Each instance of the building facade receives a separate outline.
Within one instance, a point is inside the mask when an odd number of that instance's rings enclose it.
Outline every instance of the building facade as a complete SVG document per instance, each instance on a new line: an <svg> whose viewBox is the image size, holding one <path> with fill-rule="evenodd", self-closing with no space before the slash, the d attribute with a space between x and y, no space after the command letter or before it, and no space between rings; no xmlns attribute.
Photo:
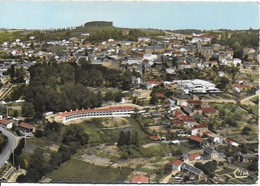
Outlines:
<svg viewBox="0 0 260 186"><path fill-rule="evenodd" d="M117 107L101 108L91 109L75 110L77 111L66 112L60 113L61 120L63 124L64 124L73 120L88 118L110 117L130 117L133 112L134 114L134 107L128 106L121 106L123 107L118 106Z"/></svg>

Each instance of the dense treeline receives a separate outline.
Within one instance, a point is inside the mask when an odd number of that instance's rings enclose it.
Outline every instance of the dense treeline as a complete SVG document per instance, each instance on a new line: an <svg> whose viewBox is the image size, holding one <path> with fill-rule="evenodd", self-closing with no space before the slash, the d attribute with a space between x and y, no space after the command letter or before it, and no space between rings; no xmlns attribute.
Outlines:
<svg viewBox="0 0 260 186"><path fill-rule="evenodd" d="M57 152L50 152L50 158L46 158L43 149L39 148L36 148L33 153L30 157L27 165L24 164L25 160L18 156L18 164L23 168L27 169L27 174L18 178L17 182L38 182L43 176L52 171L58 169L61 164L62 163L70 160L72 155L75 154L77 149L81 146L85 146L88 142L89 137L84 131L82 127L78 125L63 126L59 123L55 122L50 123L48 122L45 126L44 131L42 131L41 136L38 130L36 137L50 137L54 135L58 138L61 137L60 139L55 139L59 142L62 142ZM65 132L61 132L62 129Z"/></svg>
<svg viewBox="0 0 260 186"><path fill-rule="evenodd" d="M84 108L92 108L101 106L103 99L102 92L97 90L93 91L87 87L118 87L122 89L131 89L131 72L126 72L122 73L121 71L106 68L106 67L98 65L93 65L84 63L79 66L75 63L62 63L58 64L39 64L32 66L29 70L31 77L29 85L18 91L24 93L24 97L26 101L23 105L22 115L26 116L39 118L44 111L52 111L56 112L59 111L72 110ZM107 100L121 101L122 95L121 89L113 94L111 99L107 94L105 98Z"/></svg>
<svg viewBox="0 0 260 186"><path fill-rule="evenodd" d="M0 154L5 147L8 140L7 137L2 134L2 132L0 132Z"/></svg>
<svg viewBox="0 0 260 186"><path fill-rule="evenodd" d="M219 44L228 46L234 50L234 57L238 58L243 59L243 48L245 47L249 47L258 48L259 46L259 33L257 32L237 32L239 31L232 33L232 34L229 38L228 33L223 34L225 33L220 34L221 35L221 39L219 40L217 39L219 34L219 33L214 33L212 34L216 36L212 39L212 44L218 43Z"/></svg>
<svg viewBox="0 0 260 186"><path fill-rule="evenodd" d="M19 142L19 143L16 148L15 147L13 154L12 152L10 156L9 160L10 159L12 164L14 165L12 166L16 166L17 164L18 159L17 161L17 159L20 154L22 153L22 149L24 148L25 142L25 138L22 138Z"/></svg>

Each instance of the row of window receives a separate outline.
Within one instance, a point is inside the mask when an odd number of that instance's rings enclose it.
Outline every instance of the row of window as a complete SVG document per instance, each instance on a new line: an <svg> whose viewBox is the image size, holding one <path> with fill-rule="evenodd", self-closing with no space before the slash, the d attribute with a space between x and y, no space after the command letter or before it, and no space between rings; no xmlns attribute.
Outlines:
<svg viewBox="0 0 260 186"><path fill-rule="evenodd" d="M93 113L84 113L69 115L65 117L65 121L67 121L73 119L81 118L90 117L104 117L119 116L128 116L130 115L132 111L128 112L122 113L95 113L97 114Z"/></svg>

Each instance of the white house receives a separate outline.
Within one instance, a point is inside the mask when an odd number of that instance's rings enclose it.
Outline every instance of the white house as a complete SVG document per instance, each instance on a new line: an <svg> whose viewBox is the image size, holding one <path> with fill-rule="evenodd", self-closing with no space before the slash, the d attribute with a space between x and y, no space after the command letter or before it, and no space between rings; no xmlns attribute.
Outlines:
<svg viewBox="0 0 260 186"><path fill-rule="evenodd" d="M182 160L178 159L172 163L172 170L176 170L181 171L181 167L184 162Z"/></svg>
<svg viewBox="0 0 260 186"><path fill-rule="evenodd" d="M166 71L167 74L176 74L175 70L171 68L167 68Z"/></svg>
<svg viewBox="0 0 260 186"><path fill-rule="evenodd" d="M238 58L234 58L233 60L233 64L234 66L241 65L242 60L241 60Z"/></svg>
<svg viewBox="0 0 260 186"><path fill-rule="evenodd" d="M152 89L153 87L158 85L162 83L159 81L147 81L146 84L147 89Z"/></svg>
<svg viewBox="0 0 260 186"><path fill-rule="evenodd" d="M152 61L157 60L158 56L159 55L150 54L146 54L143 56L143 60L147 60Z"/></svg>
<svg viewBox="0 0 260 186"><path fill-rule="evenodd" d="M13 125L12 122L12 120L5 119L1 119L0 122L0 126L6 129L11 129Z"/></svg>

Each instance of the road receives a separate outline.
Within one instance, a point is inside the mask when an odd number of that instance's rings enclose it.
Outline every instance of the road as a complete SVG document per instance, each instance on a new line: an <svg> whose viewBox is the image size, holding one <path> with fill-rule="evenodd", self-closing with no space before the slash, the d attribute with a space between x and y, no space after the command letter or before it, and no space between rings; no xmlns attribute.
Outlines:
<svg viewBox="0 0 260 186"><path fill-rule="evenodd" d="M2 167L5 162L9 159L11 153L16 147L20 138L14 135L10 132L1 127L0 126L0 130L3 134L4 135L8 137L8 142L2 153L0 155L0 167Z"/></svg>
<svg viewBox="0 0 260 186"><path fill-rule="evenodd" d="M240 101L241 104L244 105L256 105L251 101L249 101L255 97L259 96L259 94L256 94L245 98Z"/></svg>

